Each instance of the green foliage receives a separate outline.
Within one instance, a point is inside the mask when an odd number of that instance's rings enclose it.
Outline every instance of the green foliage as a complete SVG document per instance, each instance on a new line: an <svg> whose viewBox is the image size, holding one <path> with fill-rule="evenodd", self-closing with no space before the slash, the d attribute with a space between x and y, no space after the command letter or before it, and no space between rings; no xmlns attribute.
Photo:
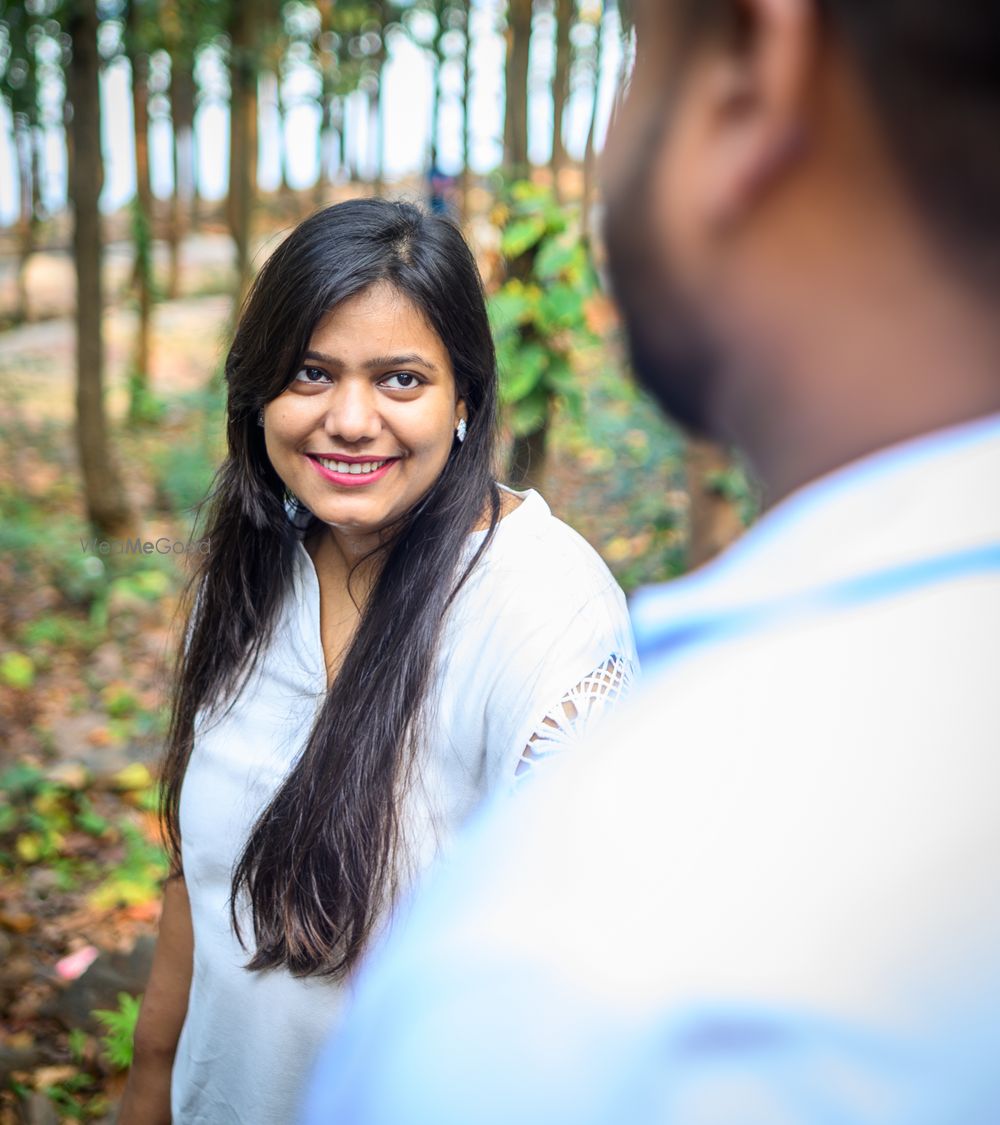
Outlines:
<svg viewBox="0 0 1000 1125"><path fill-rule="evenodd" d="M87 1048L87 1035L81 1028L73 1028L68 1034L68 1047L72 1060L78 1064L83 1063Z"/></svg>
<svg viewBox="0 0 1000 1125"><path fill-rule="evenodd" d="M105 1009L95 1009L92 1014L106 1030L101 1037L103 1055L112 1066L119 1070L126 1070L131 1066L133 1055L133 1046L135 1029L141 1005L141 996L134 997L122 991L118 996L118 1008L113 1010Z"/></svg>
<svg viewBox="0 0 1000 1125"><path fill-rule="evenodd" d="M110 585L111 594L119 594L147 602L156 602L169 591L171 586L170 577L164 570L153 567L145 567L115 578ZM155 553L147 557L152 560L158 557Z"/></svg>
<svg viewBox="0 0 1000 1125"><path fill-rule="evenodd" d="M91 905L99 909L110 909L117 906L142 905L159 897L162 879L168 874L168 862L162 848L150 842L131 824L123 823L120 830L125 846L125 856L108 877L90 896Z"/></svg>
<svg viewBox="0 0 1000 1125"><path fill-rule="evenodd" d="M118 686L112 686L104 692L104 704L107 715L112 718L127 718L134 714L138 705L137 697L127 688Z"/></svg>
<svg viewBox="0 0 1000 1125"><path fill-rule="evenodd" d="M489 302L490 319L497 345L501 399L514 435L525 435L542 427L554 400L558 400L572 417L581 418L584 400L575 366L582 353L599 342L586 320L586 301L597 292L596 277L584 244L564 211L548 190L521 181L511 188L509 202L497 209L501 228L501 248L509 263L508 279Z"/></svg>
<svg viewBox="0 0 1000 1125"><path fill-rule="evenodd" d="M60 1120L84 1121L93 1120L107 1111L107 1099L100 1095L96 1097L81 1096L83 1092L94 1086L94 1078L89 1074L81 1072L64 1079L50 1086L43 1087L45 1094L60 1110Z"/></svg>
<svg viewBox="0 0 1000 1125"><path fill-rule="evenodd" d="M214 475L223 455L223 430L225 414L225 395L222 382L213 380L213 385L205 390L181 397L176 404L177 414L184 422L188 437L184 442L167 442L152 449L150 456L158 491L174 513L191 513L208 495Z"/></svg>
<svg viewBox="0 0 1000 1125"><path fill-rule="evenodd" d="M78 807L75 818L75 824L79 829L96 838L100 838L110 831L111 825L107 819L96 812L91 802L85 795L81 795L77 803Z"/></svg>
<svg viewBox="0 0 1000 1125"><path fill-rule="evenodd" d="M46 654L59 650L88 650L96 645L100 638L87 621L61 613L46 614L24 624L18 634L20 642L31 652Z"/></svg>
<svg viewBox="0 0 1000 1125"><path fill-rule="evenodd" d="M513 219L504 228L501 241L501 250L508 259L518 257L537 245L547 232L545 218L542 214L536 213Z"/></svg>
<svg viewBox="0 0 1000 1125"><path fill-rule="evenodd" d="M584 373L588 409L582 424L566 420L555 435L575 473L575 485L564 517L598 549L627 594L645 584L667 580L683 573L686 567L684 438L678 429L666 421L652 402L608 355L597 353L597 362Z"/></svg>
<svg viewBox="0 0 1000 1125"><path fill-rule="evenodd" d="M756 518L760 510L760 497L745 467L738 460L724 471L713 473L706 482L707 486L735 506L743 524L748 527Z"/></svg>
<svg viewBox="0 0 1000 1125"><path fill-rule="evenodd" d="M161 421L166 411L166 405L150 388L147 375L137 370L131 370L128 375L129 408L128 413L129 421L135 424L150 424Z"/></svg>
<svg viewBox="0 0 1000 1125"><path fill-rule="evenodd" d="M101 882L91 894L91 904L100 909L147 903L158 896L168 865L162 847L150 841L128 820L113 821L99 812L85 789L90 779L81 767L77 779L53 776L34 764L18 761L0 773L0 868L15 871L41 863L53 868L57 876L57 885L64 889L83 879L103 875ZM148 811L157 806L156 788L145 767L136 763L114 776L115 788L128 791L130 803ZM122 848L121 859L99 873L87 861L79 859L67 841L77 831Z"/></svg>
<svg viewBox="0 0 1000 1125"><path fill-rule="evenodd" d="M60 511L56 497L41 504L19 490L0 488L0 553L11 559L16 570L32 574L53 583L71 604L89 605L106 584L106 570L101 560L85 553L79 545L90 538L90 533L81 518Z"/></svg>
<svg viewBox="0 0 1000 1125"><path fill-rule="evenodd" d="M5 769L0 775L0 792L10 799L22 799L32 796L47 784L44 772L35 765L24 762L17 762Z"/></svg>
<svg viewBox="0 0 1000 1125"><path fill-rule="evenodd" d="M9 652L0 657L0 681L9 686L25 691L33 686L35 678L35 666L31 658L21 652Z"/></svg>
<svg viewBox="0 0 1000 1125"><path fill-rule="evenodd" d="M28 763L16 763L0 773L0 865L10 867L53 861L60 856L66 832L72 828L72 820L62 787L48 780L42 770Z"/></svg>

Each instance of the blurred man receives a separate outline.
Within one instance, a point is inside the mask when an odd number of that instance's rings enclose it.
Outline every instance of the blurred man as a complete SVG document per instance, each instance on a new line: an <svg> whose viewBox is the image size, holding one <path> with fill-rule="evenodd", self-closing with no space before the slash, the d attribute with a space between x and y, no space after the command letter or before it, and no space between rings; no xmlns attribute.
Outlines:
<svg viewBox="0 0 1000 1125"><path fill-rule="evenodd" d="M360 981L353 1017L319 1069L306 1120L364 1125L559 1125L1000 1122L1000 315L1000 8L973 0L649 0L638 7L636 73L607 155L610 260L639 375L676 419L743 448L768 493L769 512L726 557L686 580L640 596L635 620L646 651L644 693L581 758L565 762L517 803L493 810L398 923Z"/></svg>

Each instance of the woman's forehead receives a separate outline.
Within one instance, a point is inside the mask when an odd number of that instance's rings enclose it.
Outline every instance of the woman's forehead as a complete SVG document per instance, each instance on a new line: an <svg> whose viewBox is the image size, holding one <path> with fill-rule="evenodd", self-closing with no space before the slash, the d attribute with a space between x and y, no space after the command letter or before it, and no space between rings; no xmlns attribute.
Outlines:
<svg viewBox="0 0 1000 1125"><path fill-rule="evenodd" d="M312 350L338 349L346 353L341 358L348 362L349 357L403 351L429 353L427 358L437 363L448 359L447 348L422 309L402 290L388 282L378 282L340 302L322 316L312 330L307 347Z"/></svg>

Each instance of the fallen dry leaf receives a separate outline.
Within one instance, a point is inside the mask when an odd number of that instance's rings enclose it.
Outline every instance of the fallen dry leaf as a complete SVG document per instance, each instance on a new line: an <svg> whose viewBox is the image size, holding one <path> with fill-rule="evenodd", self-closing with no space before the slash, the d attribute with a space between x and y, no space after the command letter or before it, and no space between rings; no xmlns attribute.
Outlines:
<svg viewBox="0 0 1000 1125"><path fill-rule="evenodd" d="M37 919L31 914L15 912L0 912L0 926L13 933L24 934L31 932L37 924Z"/></svg>

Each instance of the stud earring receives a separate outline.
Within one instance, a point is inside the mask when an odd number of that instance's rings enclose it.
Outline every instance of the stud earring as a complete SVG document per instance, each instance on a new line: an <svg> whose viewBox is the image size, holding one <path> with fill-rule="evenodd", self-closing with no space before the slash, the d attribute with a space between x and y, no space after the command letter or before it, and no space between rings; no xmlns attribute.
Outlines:
<svg viewBox="0 0 1000 1125"><path fill-rule="evenodd" d="M457 424L455 434L459 443L463 443L466 437L467 431L467 425L466 421L463 417Z"/></svg>
<svg viewBox="0 0 1000 1125"><path fill-rule="evenodd" d="M257 419L257 425L263 427L264 425L264 415L263 408L260 408L258 412Z"/></svg>

